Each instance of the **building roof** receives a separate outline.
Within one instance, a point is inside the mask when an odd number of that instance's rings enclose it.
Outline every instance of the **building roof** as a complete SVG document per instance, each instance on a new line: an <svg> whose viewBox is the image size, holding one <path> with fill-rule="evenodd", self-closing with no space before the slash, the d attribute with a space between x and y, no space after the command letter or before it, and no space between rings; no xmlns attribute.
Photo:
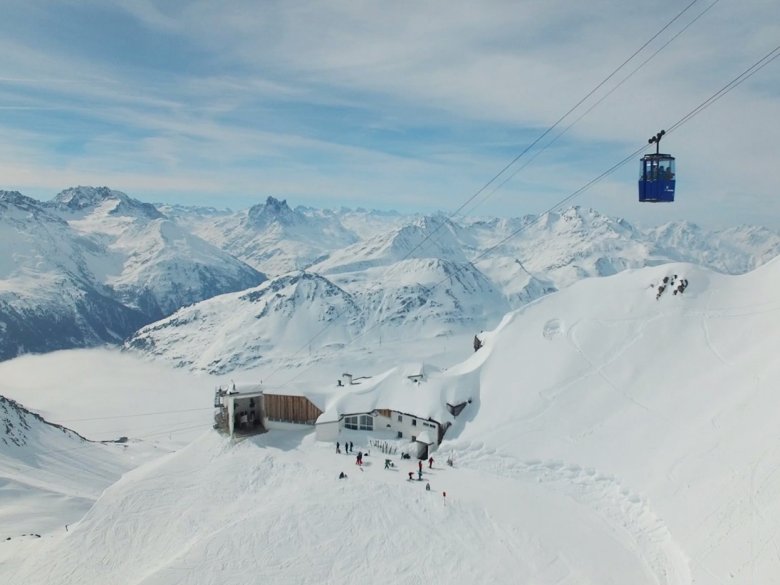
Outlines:
<svg viewBox="0 0 780 585"><path fill-rule="evenodd" d="M262 395L263 389L261 385L257 384L241 384L239 385L233 384L226 389L227 396L238 397L250 397Z"/></svg>
<svg viewBox="0 0 780 585"><path fill-rule="evenodd" d="M455 419L446 407L448 402L462 403L475 395L478 382L476 377L462 375L455 377L432 366L418 363L401 365L364 381L360 385L342 386L333 385L322 391L322 396L326 398L325 408L317 423L336 422L343 414L368 413L378 409L386 409L405 413L423 419L431 419L440 423L451 422ZM408 376L416 376L421 374L423 378L418 382L410 380Z"/></svg>
<svg viewBox="0 0 780 585"><path fill-rule="evenodd" d="M253 392L240 392L228 393L225 397L232 400L246 398L250 398L259 397L263 395L263 391L257 391Z"/></svg>

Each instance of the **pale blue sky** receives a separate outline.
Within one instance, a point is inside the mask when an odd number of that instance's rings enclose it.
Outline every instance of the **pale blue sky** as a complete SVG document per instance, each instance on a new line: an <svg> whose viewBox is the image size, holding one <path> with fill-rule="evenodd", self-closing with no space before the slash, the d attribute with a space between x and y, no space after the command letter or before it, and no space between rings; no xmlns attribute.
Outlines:
<svg viewBox="0 0 780 585"><path fill-rule="evenodd" d="M358 206L405 211L453 211L691 1L592 0L586 3L568 0L387 2L211 1L0 0L0 186L46 200L71 185L107 185L143 200L243 208L275 195L291 203L323 207ZM544 210L631 153L658 130L675 122L780 43L780 11L775 0L722 0L497 192L478 198L472 214L512 216ZM780 58L663 141L663 149L678 157L678 202L671 206L636 203L637 164L632 162L573 202L644 224L684 218L706 225L757 223L780 228L778 141L780 137L780 63ZM682 18L605 87L606 92L711 3L698 0Z"/></svg>

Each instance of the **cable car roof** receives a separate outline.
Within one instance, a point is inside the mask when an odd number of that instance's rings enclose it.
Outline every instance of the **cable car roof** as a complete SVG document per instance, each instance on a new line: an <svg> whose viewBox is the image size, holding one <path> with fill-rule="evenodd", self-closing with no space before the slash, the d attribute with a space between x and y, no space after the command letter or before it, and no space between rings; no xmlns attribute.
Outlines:
<svg viewBox="0 0 780 585"><path fill-rule="evenodd" d="M645 154L642 158L642 160L675 160L675 157L669 154L659 153L651 153Z"/></svg>

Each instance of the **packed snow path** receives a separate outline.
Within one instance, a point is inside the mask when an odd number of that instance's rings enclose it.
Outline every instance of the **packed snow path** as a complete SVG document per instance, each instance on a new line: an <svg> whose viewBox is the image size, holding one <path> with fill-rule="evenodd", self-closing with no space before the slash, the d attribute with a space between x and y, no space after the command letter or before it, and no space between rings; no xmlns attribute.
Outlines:
<svg viewBox="0 0 780 585"><path fill-rule="evenodd" d="M511 464L488 451L470 450L464 469L436 462L431 470L426 463L422 481L408 481L407 471L417 471L417 462L394 457L395 467L385 470L383 453L365 456L363 468L356 466L354 454L336 454L333 448L298 434L269 434L234 444L211 431L184 450L129 473L105 493L86 517L66 536L44 538L11 568L12 581L23 583L170 585L176 584L333 583L536 583L544 585L594 584L689 585L685 563L662 526L642 501L622 491L614 481L579 469L551 464ZM340 471L348 473L348 479L337 479Z"/></svg>
<svg viewBox="0 0 780 585"><path fill-rule="evenodd" d="M633 542L634 548L642 557L655 580L647 582L663 584L692 583L686 555L672 537L663 521L658 517L644 498L625 487L613 476L600 473L593 468L583 468L575 463L565 463L559 460L536 460L520 461L477 443L473 445L459 444L460 464L470 469L539 484L551 492L567 496L592 515L601 517L605 526L627 542Z"/></svg>

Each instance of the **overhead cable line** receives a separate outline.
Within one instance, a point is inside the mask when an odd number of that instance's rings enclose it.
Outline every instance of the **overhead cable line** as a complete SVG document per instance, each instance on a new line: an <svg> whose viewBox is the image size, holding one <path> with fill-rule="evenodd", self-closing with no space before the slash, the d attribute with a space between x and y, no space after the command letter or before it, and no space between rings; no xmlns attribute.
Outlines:
<svg viewBox="0 0 780 585"><path fill-rule="evenodd" d="M644 143L640 147L612 166L538 215L531 221L515 230L495 244L484 251L471 261L472 264L482 259L504 244L540 221L546 214L550 213L569 202L632 160L639 154L648 148L648 144ZM667 134L679 128L744 82L780 56L780 45L778 45L704 101L669 127ZM383 323L377 323L351 340L350 343L357 341ZM427 289L432 291L452 278L448 275ZM303 372L302 370L284 383L289 383L298 378Z"/></svg>
<svg viewBox="0 0 780 585"><path fill-rule="evenodd" d="M78 422L119 419L168 414L176 414L188 412L192 412L209 410L213 407L204 407L200 408L173 410L155 411L151 412L121 415L95 417L75 419L66 419L58 420L56 424Z"/></svg>
<svg viewBox="0 0 780 585"><path fill-rule="evenodd" d="M688 4L608 75L587 93L573 106L562 115L549 127L516 156L454 211L447 216L448 219L454 217L494 183L560 124L564 120L600 89L622 69L675 22L685 14L698 0L692 0ZM331 320L296 350L292 354L289 359L294 358L308 349L312 342L318 339L332 326L333 320ZM438 226L434 227L426 236L406 253L398 262L406 260L437 232L444 226L445 222L441 222ZM272 370L269 375L265 376L266 380L271 379L285 366L280 366ZM342 315L338 312L336 318Z"/></svg>
<svg viewBox="0 0 780 585"><path fill-rule="evenodd" d="M668 135L673 132L735 88L751 77L780 56L780 44L773 49L714 94L666 130Z"/></svg>
<svg viewBox="0 0 780 585"><path fill-rule="evenodd" d="M503 175L564 120L600 89L622 69L675 22L685 14L698 0L693 0L649 39L592 89L573 106L562 115L550 126L507 164L454 211L449 214L448 218L455 217L467 206ZM414 253L430 236L430 234L414 247L408 254ZM434 233L442 226L440 226L431 233Z"/></svg>
<svg viewBox="0 0 780 585"><path fill-rule="evenodd" d="M697 115L709 107L780 56L780 44L736 77L676 122L670 126L666 133L668 134L678 129ZM639 148L611 167L540 214L529 223L522 226L474 258L471 262L477 262L508 241L538 222L546 214L551 212L572 200L632 160L640 153L648 148L648 144L646 143ZM435 288L449 279L445 277L430 288Z"/></svg>
<svg viewBox="0 0 780 585"><path fill-rule="evenodd" d="M716 5L721 0L715 0L676 33L660 47L656 50L636 67L625 77L608 91L572 122L562 130L549 142L539 149L529 158L502 181L496 185L490 191L483 199L475 204L468 212L471 213L499 190L508 182L529 165L541 154L556 142L574 126L603 102L607 98L611 95L650 61L675 40L685 32L696 22Z"/></svg>
<svg viewBox="0 0 780 585"><path fill-rule="evenodd" d="M67 429L81 438L83 442L80 444L72 447L53 449L42 449L37 451L38 454L55 454L72 452L92 446L103 445L103 446L118 445L128 445L125 442L121 443L116 440L93 440L85 438L72 429ZM212 428L206 423L200 423L200 424L183 427L174 426L160 431L133 436L132 439L147 439L162 435L173 435L198 429L202 429L206 430Z"/></svg>

